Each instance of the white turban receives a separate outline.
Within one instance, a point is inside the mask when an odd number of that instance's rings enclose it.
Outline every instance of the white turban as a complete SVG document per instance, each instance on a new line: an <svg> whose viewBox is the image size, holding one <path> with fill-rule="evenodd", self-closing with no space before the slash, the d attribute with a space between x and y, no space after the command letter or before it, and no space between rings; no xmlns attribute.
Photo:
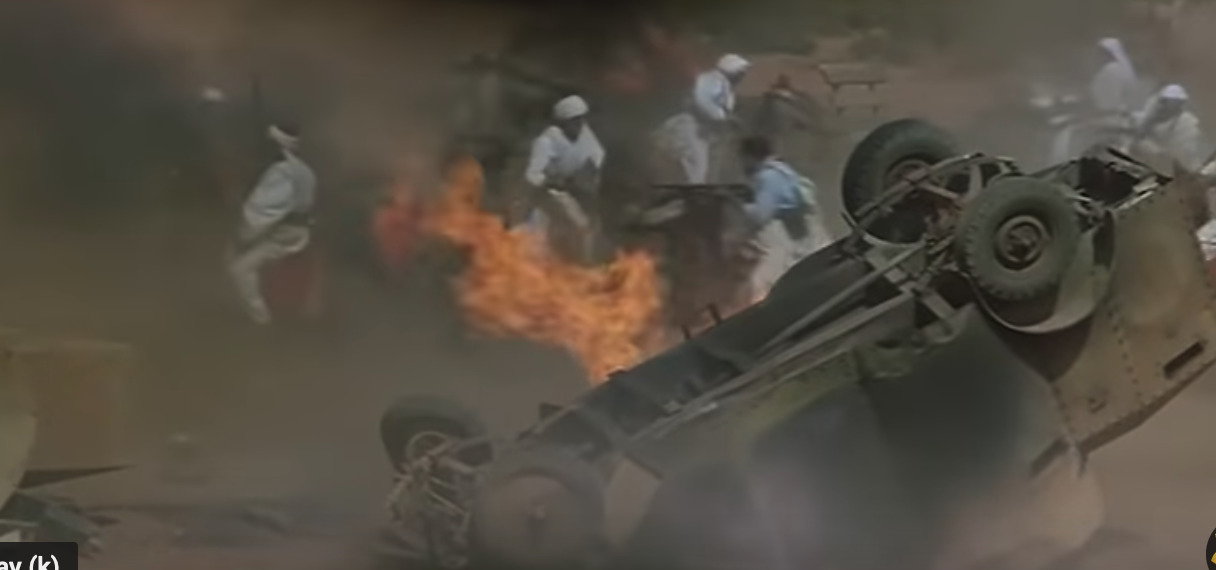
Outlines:
<svg viewBox="0 0 1216 570"><path fill-rule="evenodd" d="M268 133L269 137L282 147L291 150L296 150L299 145L299 139L298 135L290 133L276 125L271 125L268 129Z"/></svg>
<svg viewBox="0 0 1216 570"><path fill-rule="evenodd" d="M1130 59L1127 55L1121 40L1111 37L1100 39L1098 45L1105 51L1122 67L1131 74L1135 75L1135 69Z"/></svg>
<svg viewBox="0 0 1216 570"><path fill-rule="evenodd" d="M1166 85L1160 92L1158 96L1162 99L1181 101L1189 101L1189 93L1181 86L1176 84Z"/></svg>
<svg viewBox="0 0 1216 570"><path fill-rule="evenodd" d="M1162 101L1172 101L1182 103L1189 101L1189 94L1181 85L1171 84L1163 88L1154 95L1140 112L1136 113L1136 120L1141 129L1169 119L1169 117L1160 115Z"/></svg>
<svg viewBox="0 0 1216 570"><path fill-rule="evenodd" d="M589 111L589 107L586 101L577 95L573 95L565 98L556 103L554 107L554 117L558 120L567 120L572 119L586 115Z"/></svg>
<svg viewBox="0 0 1216 570"><path fill-rule="evenodd" d="M202 99L207 102L212 103L220 103L226 100L226 94L221 89L214 87L205 87L200 94Z"/></svg>
<svg viewBox="0 0 1216 570"><path fill-rule="evenodd" d="M738 55L734 54L726 54L721 57L717 64L717 69L723 73L729 75L737 75L746 72L750 66L750 62Z"/></svg>

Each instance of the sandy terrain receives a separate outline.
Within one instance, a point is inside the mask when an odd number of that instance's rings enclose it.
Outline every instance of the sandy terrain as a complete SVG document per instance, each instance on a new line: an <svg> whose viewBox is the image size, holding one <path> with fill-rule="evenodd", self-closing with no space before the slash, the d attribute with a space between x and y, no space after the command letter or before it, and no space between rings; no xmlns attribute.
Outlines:
<svg viewBox="0 0 1216 570"><path fill-rule="evenodd" d="M223 279L219 255L227 226L212 219L182 227L181 221L153 222L102 235L50 228L3 228L0 243L6 278L0 280L0 312L5 324L40 332L126 341L139 348L144 366L135 378L137 468L48 490L114 515L120 523L104 530L104 553L82 565L88 570L208 570L236 568L323 570L364 567L383 516L380 502L389 485L388 470L375 436L379 413L395 395L420 391L438 392L473 402L497 430L512 430L527 423L541 399L564 401L584 388L583 375L567 356L522 342L469 338L453 309L441 274L423 265L403 286L378 281L353 259L334 264L333 321L320 331L260 333L245 326ZM1216 458L1206 446L1216 422L1216 373L1184 393L1149 423L1092 458L1106 490L1109 526L1079 561L1058 570L1165 570L1195 568L1216 519ZM431 30L404 47L384 39L397 33L388 23L380 23L383 34L366 44L367 23L342 20L342 42L311 43L304 56L329 55L329 65L345 69L334 83L366 93L346 107L359 110L329 131L358 155L373 147L389 154L411 126L408 112L382 120L398 90L414 78L393 71L398 51L431 56L418 48L442 34L435 17L414 24ZM931 64L916 71L898 70L892 95L897 113L923 115L962 129L980 117L1000 84L989 76L959 79ZM199 440L203 482L189 485L169 483L161 476L167 438L182 431ZM136 22L152 33L163 14L137 11ZM833 206L836 172L815 172ZM354 50L363 65L346 67L333 46ZM490 40L479 27L452 41ZM188 69L205 81L211 60ZM1188 49L1206 54L1207 43L1194 41ZM807 90L820 89L804 69ZM367 124L376 124L375 136L363 137ZM188 39L205 43L207 32Z"/></svg>
<svg viewBox="0 0 1216 570"><path fill-rule="evenodd" d="M1207 435L1216 425L1210 412L1216 404L1216 375L1210 375L1190 389L1143 427L1095 454L1094 462L1106 492L1110 532L1095 541L1092 562L1085 568L1199 568L1206 543L1216 525L1216 456L1207 450Z"/></svg>

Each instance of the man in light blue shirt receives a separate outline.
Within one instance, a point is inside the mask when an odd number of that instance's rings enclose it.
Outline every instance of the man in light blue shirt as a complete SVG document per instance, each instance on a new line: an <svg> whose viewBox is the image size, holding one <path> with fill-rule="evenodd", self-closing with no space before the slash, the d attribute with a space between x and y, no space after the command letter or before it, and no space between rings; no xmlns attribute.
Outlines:
<svg viewBox="0 0 1216 570"><path fill-rule="evenodd" d="M769 141L762 137L750 137L742 141L740 151L744 168L749 176L754 195L752 203L744 205L744 210L751 225L752 238L749 244L756 261L750 280L752 297L756 302L765 296L779 277L802 258L811 253L816 241L811 217L815 209L814 198L803 177L776 156Z"/></svg>

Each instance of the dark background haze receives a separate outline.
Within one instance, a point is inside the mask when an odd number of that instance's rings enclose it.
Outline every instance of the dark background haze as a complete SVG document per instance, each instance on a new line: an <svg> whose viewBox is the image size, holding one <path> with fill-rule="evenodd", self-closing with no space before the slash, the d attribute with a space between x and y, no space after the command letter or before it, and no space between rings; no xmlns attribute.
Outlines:
<svg viewBox="0 0 1216 570"><path fill-rule="evenodd" d="M556 33L590 52L645 20L705 36L715 50L812 55L830 52L833 40L880 28L888 33L866 47L866 56L898 65L900 109L939 121L985 147L1027 147L1013 129L974 126L999 97L1017 98L1001 81L1024 81L1020 69L1075 69L1076 56L1098 36L1118 32L1120 0L637 0L627 2L446 0L12 0L0 3L0 324L51 336L93 337L133 344L141 358L132 389L137 411L131 420L142 466L156 466L169 434L186 431L199 437L213 477L206 489L163 488L143 474L86 482L80 491L112 502L193 501L196 494L219 498L303 496L328 501L376 522L389 474L375 438L378 415L392 397L409 392L437 392L463 398L478 407L497 428L517 428L534 416L539 400L563 401L584 389L583 375L568 356L513 340L469 338L447 292L450 268L423 258L405 283L386 283L367 262L367 214L411 156L436 156L444 147L453 60L498 49L533 30ZM291 117L304 126L307 154L320 175L322 238L328 251L331 319L321 328L273 337L248 329L223 272L223 250L235 224L238 205L265 163L261 135L268 119ZM1127 35L1135 56L1151 67L1150 40ZM1211 469L1187 463L1177 480L1200 480ZM1163 449L1146 434L1134 437L1135 452ZM1151 509L1138 504L1115 512L1126 522ZM1137 466L1134 454L1109 460L1121 470ZM835 191L835 173L815 173L820 185ZM226 94L221 104L202 99L208 86ZM1186 75L1202 94L1204 77L1191 66ZM1126 478L1112 488L1126 495L1140 487ZM1192 431L1202 426L1174 419L1166 428ZM419 182L420 193L438 190Z"/></svg>

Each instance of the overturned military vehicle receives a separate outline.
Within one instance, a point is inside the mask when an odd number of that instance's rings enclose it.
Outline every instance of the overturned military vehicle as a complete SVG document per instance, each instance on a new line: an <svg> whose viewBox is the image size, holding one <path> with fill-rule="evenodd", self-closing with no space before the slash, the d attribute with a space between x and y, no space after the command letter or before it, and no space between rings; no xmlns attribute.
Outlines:
<svg viewBox="0 0 1216 570"><path fill-rule="evenodd" d="M505 440L491 437L473 415L452 402L408 396L382 417L382 438L399 479L391 503L400 528L411 530L422 553L441 568L834 568L843 569L1036 568L1083 544L1102 521L1102 501L1084 461L1089 452L1139 425L1213 364L1216 316L1194 230L1202 217L1200 191L1110 150L1031 174L1006 159L958 152L950 137L926 123L905 119L875 129L851 154L841 189L853 234L806 259L785 275L765 300L646 362L617 374L567 407L542 407L540 421L523 433Z"/></svg>

